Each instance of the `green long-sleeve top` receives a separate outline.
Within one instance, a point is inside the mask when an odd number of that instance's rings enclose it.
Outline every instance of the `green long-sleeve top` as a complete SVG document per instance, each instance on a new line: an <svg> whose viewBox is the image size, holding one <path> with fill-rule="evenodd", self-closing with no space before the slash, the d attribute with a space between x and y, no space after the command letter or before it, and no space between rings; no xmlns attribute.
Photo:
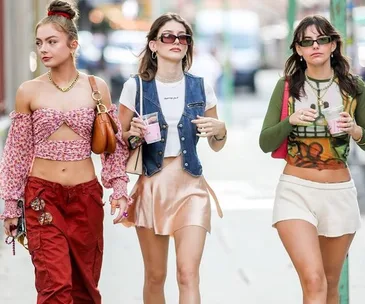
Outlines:
<svg viewBox="0 0 365 304"><path fill-rule="evenodd" d="M311 85L319 89L318 91L311 88L308 83L304 82L304 89L305 95L298 100L290 97L288 101L288 117L280 122L282 102L284 89L284 78L280 78L273 92L271 98L260 135L259 143L261 148L265 153L273 151L279 147L286 137L288 137L288 154L285 160L290 164L300 167L322 169L339 169L347 166L347 157L349 153L349 146L350 138L347 134L337 137L331 136L327 123L322 112L323 108L340 106L342 104L344 107L344 111L348 112L355 120L358 125L362 127L365 133L365 83L359 79L358 82L360 92L357 96L353 97L348 96L344 98L341 94L338 86L335 81L326 91L322 89L328 85L330 80L320 80L310 79ZM301 126L294 126L289 123L289 116L299 109L305 108L312 108L317 110L317 119L312 123ZM365 136L357 143L365 151ZM319 92L322 99L322 104L318 103L317 94Z"/></svg>

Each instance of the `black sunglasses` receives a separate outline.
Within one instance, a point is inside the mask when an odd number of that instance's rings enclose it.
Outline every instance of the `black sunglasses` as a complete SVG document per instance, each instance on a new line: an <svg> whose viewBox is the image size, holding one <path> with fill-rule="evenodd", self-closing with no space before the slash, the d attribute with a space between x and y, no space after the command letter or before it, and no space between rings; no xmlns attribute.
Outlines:
<svg viewBox="0 0 365 304"><path fill-rule="evenodd" d="M180 44L185 45L191 45L192 43L192 39L191 35L186 34L176 35L169 33L164 33L157 37L156 40L160 40L162 43L171 44L172 44L178 39Z"/></svg>
<svg viewBox="0 0 365 304"><path fill-rule="evenodd" d="M304 47L306 47L313 46L314 42L317 42L318 45L322 45L330 43L332 40L333 39L329 36L323 36L325 37L321 37L314 40L312 39L305 39L297 43L301 46Z"/></svg>

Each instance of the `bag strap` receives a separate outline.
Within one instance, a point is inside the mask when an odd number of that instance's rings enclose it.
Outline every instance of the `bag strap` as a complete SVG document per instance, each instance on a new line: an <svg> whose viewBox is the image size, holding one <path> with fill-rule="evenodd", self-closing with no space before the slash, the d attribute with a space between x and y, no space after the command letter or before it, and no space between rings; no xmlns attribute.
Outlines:
<svg viewBox="0 0 365 304"><path fill-rule="evenodd" d="M280 120L284 120L288 115L288 109L289 91L289 82L286 80L285 80L283 96L282 103L282 107Z"/></svg>
<svg viewBox="0 0 365 304"><path fill-rule="evenodd" d="M88 75L89 82L93 92L98 92L98 90L99 92L98 87L96 83L95 76L93 75Z"/></svg>
<svg viewBox="0 0 365 304"><path fill-rule="evenodd" d="M92 97L93 99L96 103L96 109L98 113L106 113L107 111L107 107L103 104L102 100L102 96L101 93L98 88L94 75L88 75L89 82L92 90Z"/></svg>
<svg viewBox="0 0 365 304"><path fill-rule="evenodd" d="M140 89L140 111L139 113L142 117L143 113L143 84L142 79L140 75L138 75L139 79Z"/></svg>

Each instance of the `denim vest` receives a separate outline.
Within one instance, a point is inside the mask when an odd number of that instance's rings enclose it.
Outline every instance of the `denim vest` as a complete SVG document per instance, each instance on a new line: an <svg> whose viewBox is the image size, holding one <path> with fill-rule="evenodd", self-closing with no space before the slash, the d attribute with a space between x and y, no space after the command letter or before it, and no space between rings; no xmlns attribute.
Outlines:
<svg viewBox="0 0 365 304"><path fill-rule="evenodd" d="M204 83L202 78L194 76L185 72L185 104L183 112L178 125L178 131L180 139L182 158L182 168L193 176L200 176L202 173L202 167L197 154L196 146L198 142L197 129L196 125L190 121L196 119L197 115L204 116L206 104L206 98L204 88ZM143 81L143 114L158 112L158 116L161 133L161 141L150 144L143 143L143 170L145 175L150 176L162 170L165 149L166 145L168 125L163 115L158 96L155 80L153 79L150 81ZM137 88L135 107L138 112L140 108L139 104L140 102L139 93L140 89L139 78L135 76Z"/></svg>

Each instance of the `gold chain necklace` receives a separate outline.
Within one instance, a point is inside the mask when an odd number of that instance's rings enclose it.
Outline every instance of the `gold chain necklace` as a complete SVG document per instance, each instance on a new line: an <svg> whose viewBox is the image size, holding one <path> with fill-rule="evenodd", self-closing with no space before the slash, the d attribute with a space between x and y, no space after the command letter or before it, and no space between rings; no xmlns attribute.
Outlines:
<svg viewBox="0 0 365 304"><path fill-rule="evenodd" d="M307 77L307 73L305 73L305 80L310 87L317 98L317 102L319 106L323 106L324 104L323 98L326 93L333 83L334 81L334 72L332 69L332 76L328 84L323 87L324 88L319 88L312 85L308 76ZM321 91L324 91L321 97L321 95L320 95Z"/></svg>
<svg viewBox="0 0 365 304"><path fill-rule="evenodd" d="M74 85L75 85L79 78L79 71L77 71L77 74L75 78L68 87L62 88L56 84L52 78L51 73L51 71L48 71L48 75L49 79L56 88L63 92L67 92L72 89Z"/></svg>
<svg viewBox="0 0 365 304"><path fill-rule="evenodd" d="M333 83L333 81L331 81L329 85L324 88L325 91L323 93L321 97L320 93L321 89L316 89L313 87L307 82L308 84L311 88L314 94L317 98L317 102L319 106L323 106L325 101L323 101L323 98Z"/></svg>

